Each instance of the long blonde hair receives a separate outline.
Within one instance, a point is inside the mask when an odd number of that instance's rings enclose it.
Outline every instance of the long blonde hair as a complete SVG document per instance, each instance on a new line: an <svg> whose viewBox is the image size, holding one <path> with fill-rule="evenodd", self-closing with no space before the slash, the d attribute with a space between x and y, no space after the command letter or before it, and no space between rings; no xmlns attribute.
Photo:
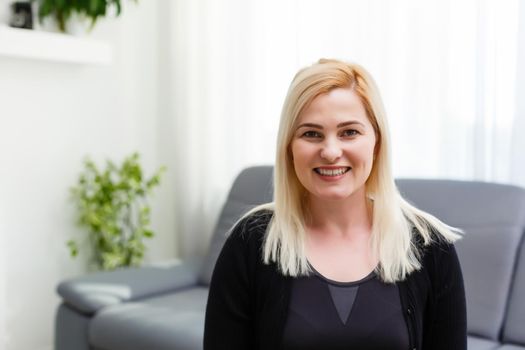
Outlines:
<svg viewBox="0 0 525 350"><path fill-rule="evenodd" d="M321 59L316 63L299 71L291 82L283 107L279 126L274 174L274 201L254 208L246 216L263 209L273 210L273 216L267 228L263 249L263 258L265 263L275 262L283 274L293 276L306 275L310 272L305 253L306 219L307 213L301 199L306 191L296 176L289 148L299 115L304 108L316 97L337 88L351 88L360 97L376 135L376 155L370 175L365 185L367 197L372 199L372 231L370 245L380 260L376 272L384 282L390 283L402 280L409 274L421 267L419 250L414 242L413 235L420 235L425 246L437 239L452 242L460 238L460 231L445 224L433 216L416 208L403 199L394 182L391 167L390 140L385 112L378 88L370 74L362 66L331 59Z"/></svg>

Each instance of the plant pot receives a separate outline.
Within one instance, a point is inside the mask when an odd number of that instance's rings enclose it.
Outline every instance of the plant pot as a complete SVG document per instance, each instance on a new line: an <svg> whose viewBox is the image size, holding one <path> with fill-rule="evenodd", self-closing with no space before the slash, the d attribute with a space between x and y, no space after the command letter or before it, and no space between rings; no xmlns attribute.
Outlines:
<svg viewBox="0 0 525 350"><path fill-rule="evenodd" d="M71 15L71 16L66 23L66 33L70 34L74 36L85 36L90 33L90 29L91 23L85 16L75 13Z"/></svg>
<svg viewBox="0 0 525 350"><path fill-rule="evenodd" d="M91 22L83 15L76 13L72 13L65 23L65 33L75 36L84 36L89 34L90 30ZM57 21L55 17L51 16L44 17L41 22L38 17L38 2L33 2L33 11L35 19L34 22L34 29L42 31L50 32L63 33L60 29Z"/></svg>
<svg viewBox="0 0 525 350"><path fill-rule="evenodd" d="M35 30L49 32L60 32L59 27L57 21L52 17L50 16L43 18L41 22L38 15L39 7L38 9L39 4L36 1L32 3L33 13L34 14L33 27Z"/></svg>

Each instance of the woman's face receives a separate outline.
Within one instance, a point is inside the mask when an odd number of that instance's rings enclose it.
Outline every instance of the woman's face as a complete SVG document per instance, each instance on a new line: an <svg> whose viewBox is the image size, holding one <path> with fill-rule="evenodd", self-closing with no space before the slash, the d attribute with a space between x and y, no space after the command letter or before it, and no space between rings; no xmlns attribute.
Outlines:
<svg viewBox="0 0 525 350"><path fill-rule="evenodd" d="M359 97L351 89L343 88L336 88L327 93L317 96L299 115L297 126L290 146L296 175L301 183L313 198L329 200L342 200L351 198L356 193L364 194L365 184L370 174L373 164L376 139L374 129L368 118L364 107Z"/></svg>

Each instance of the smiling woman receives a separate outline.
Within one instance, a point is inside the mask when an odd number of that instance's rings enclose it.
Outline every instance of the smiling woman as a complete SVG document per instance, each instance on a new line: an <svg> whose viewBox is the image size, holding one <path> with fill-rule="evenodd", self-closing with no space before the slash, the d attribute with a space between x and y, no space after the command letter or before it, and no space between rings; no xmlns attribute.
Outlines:
<svg viewBox="0 0 525 350"><path fill-rule="evenodd" d="M385 349L466 350L466 321L465 298L461 269L453 244L460 234L431 215L412 206L401 197L393 180L390 162L389 132L378 89L369 73L358 65L335 60L323 60L298 72L292 82L284 104L279 128L274 176L274 202L255 207L234 226L217 261L211 282L206 314L204 349L283 349L287 350L340 349L380 350Z"/></svg>

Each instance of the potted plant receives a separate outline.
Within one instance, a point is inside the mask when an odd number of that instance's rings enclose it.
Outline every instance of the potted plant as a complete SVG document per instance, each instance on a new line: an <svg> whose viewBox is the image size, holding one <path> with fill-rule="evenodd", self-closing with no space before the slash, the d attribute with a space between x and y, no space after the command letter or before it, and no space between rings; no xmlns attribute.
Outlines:
<svg viewBox="0 0 525 350"><path fill-rule="evenodd" d="M78 223L88 230L88 236L93 255L92 257L98 268L106 270L129 266L138 266L143 260L145 249L144 239L153 237L154 233L150 227L150 207L147 200L153 189L160 184L161 176L166 167L161 167L149 178L145 177L139 161L139 153L135 153L125 159L119 166L108 159L105 169L99 169L91 159L87 158L84 162L84 171L80 174L77 185L71 188L72 196L78 207ZM73 258L78 254L79 246L75 240L71 240L66 243Z"/></svg>
<svg viewBox="0 0 525 350"><path fill-rule="evenodd" d="M121 0L35 0L38 5L38 16L41 23L45 17L52 16L57 21L58 29L62 32L66 32L68 20L77 15L90 21L89 31L93 28L100 17L105 17L110 8L115 8L117 17L120 15L122 8Z"/></svg>

